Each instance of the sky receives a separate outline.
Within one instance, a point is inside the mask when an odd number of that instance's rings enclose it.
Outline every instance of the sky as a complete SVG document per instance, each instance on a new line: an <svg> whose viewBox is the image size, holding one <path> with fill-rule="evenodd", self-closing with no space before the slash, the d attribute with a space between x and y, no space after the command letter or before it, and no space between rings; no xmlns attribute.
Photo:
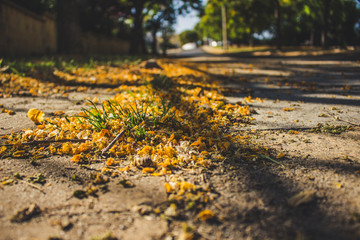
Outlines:
<svg viewBox="0 0 360 240"><path fill-rule="evenodd" d="M196 11L192 10L190 13L183 16L181 16L181 15L177 17L177 22L175 26L174 26L176 34L178 34L186 30L192 30L194 27L199 21L200 20L197 16L198 13ZM207 2L207 0L202 0L202 5L205 6Z"/></svg>
<svg viewBox="0 0 360 240"><path fill-rule="evenodd" d="M175 26L174 26L176 34L178 34L186 30L192 30L196 24L197 23L199 22L199 18L197 16L197 12L195 11L191 11L189 14L182 16L181 15L177 17L177 22Z"/></svg>

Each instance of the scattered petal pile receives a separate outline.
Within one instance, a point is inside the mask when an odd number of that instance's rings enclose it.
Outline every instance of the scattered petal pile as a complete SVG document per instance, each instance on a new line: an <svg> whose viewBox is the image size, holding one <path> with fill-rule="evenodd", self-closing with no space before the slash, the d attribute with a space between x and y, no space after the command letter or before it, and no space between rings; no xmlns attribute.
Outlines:
<svg viewBox="0 0 360 240"><path fill-rule="evenodd" d="M162 60L158 62L162 69L147 69L139 67L128 69L100 66L90 70L81 68L68 72L55 71L54 74L65 81L90 84L103 84L116 85L116 95L106 101L99 103L92 101L78 113L74 115L56 114L50 118L45 118L44 112L39 109L30 109L27 116L38 126L34 129L25 130L18 134L13 133L7 137L6 145L0 148L0 156L21 158L26 157L39 158L51 155L69 155L74 162L80 164L88 164L99 160L105 162L101 172L112 177L122 173L135 172L157 176L169 175L174 176L181 170L186 169L211 168L215 163L231 159L254 160L262 154L267 154L266 150L249 145L251 137L230 131L233 126L251 122L249 105L229 104L221 93L219 84L206 74L181 65ZM171 204L165 212L176 214L176 206L181 206L187 209L197 209L194 217L202 221L213 219L215 214L210 210L199 210L215 197L208 194L212 191L187 182L173 176L165 185L166 190L175 207ZM1 77L10 78L10 84L17 84L31 93L39 93L42 85L32 84L32 79L5 74ZM104 178L99 175L94 179L102 183ZM251 102L250 96L246 101ZM29 90L29 85L34 85ZM32 90L34 86L39 88Z"/></svg>

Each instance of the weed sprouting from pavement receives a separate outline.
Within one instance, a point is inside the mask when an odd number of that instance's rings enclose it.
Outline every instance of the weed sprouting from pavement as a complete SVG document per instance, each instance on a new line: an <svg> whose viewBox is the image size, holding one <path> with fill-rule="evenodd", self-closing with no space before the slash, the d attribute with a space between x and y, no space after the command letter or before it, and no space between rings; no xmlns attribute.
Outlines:
<svg viewBox="0 0 360 240"><path fill-rule="evenodd" d="M321 132L323 133L338 134L351 130L351 127L349 126L331 125L327 124L323 125L324 124L318 124L315 128L311 129L311 132L315 132L317 133Z"/></svg>
<svg viewBox="0 0 360 240"><path fill-rule="evenodd" d="M97 107L94 102L93 102L89 100L89 101L93 106L92 108L88 109L82 108L84 115L85 116L77 116L80 117L85 118L90 124L94 126L95 129L99 131L99 130L104 129L107 127L109 117L106 112L103 104L102 108L103 106L103 111L102 111L99 109Z"/></svg>
<svg viewBox="0 0 360 240"><path fill-rule="evenodd" d="M108 100L101 105L101 107L97 107L95 103L89 100L92 106L92 107L88 109L82 108L83 114L77 116L79 122L82 123L80 118L84 118L87 122L93 126L96 131L99 131L108 127L111 120L120 120L124 124L127 129L133 129L137 138L141 139L144 138L146 133L144 126L156 128L161 125L165 125L170 122L175 123L175 113L172 109L172 105L163 100L159 103L149 102L144 101L139 104L135 102L132 104L130 103L122 105L114 101Z"/></svg>

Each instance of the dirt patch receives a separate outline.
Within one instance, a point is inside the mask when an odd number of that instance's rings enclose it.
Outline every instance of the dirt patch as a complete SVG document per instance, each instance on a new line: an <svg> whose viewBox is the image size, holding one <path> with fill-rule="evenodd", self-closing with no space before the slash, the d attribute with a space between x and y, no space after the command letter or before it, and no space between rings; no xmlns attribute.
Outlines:
<svg viewBox="0 0 360 240"><path fill-rule="evenodd" d="M47 239L52 236L65 237L65 239L89 239L93 237L100 237L110 232L125 239L131 239L134 233L139 232L141 239L159 238L167 232L167 223L156 216L143 217L135 210L135 206L142 205L154 208L166 202L167 198L165 189L160 187L164 184L163 179L152 177L139 178L138 176L120 176L112 181L93 195L80 200L73 195L75 191L88 189L89 174L95 170L90 170L71 163L69 158L56 157L38 161L36 166L30 165L28 160L22 159L10 159L2 160L1 178L13 176L18 172L25 179L9 186L4 186L1 190L1 227L3 239ZM20 224L11 222L10 218L23 208L35 202L41 209L40 214ZM30 184L27 180L30 176L34 176L41 172L47 181L44 185ZM135 186L127 189L120 183L125 178ZM77 181L73 180L73 175L77 175Z"/></svg>

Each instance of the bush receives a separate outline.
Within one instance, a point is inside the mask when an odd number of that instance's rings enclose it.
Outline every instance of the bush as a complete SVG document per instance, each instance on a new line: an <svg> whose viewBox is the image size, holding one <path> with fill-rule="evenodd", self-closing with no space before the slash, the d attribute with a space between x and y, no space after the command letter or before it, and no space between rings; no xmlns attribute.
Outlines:
<svg viewBox="0 0 360 240"><path fill-rule="evenodd" d="M186 44L184 43L193 42L197 42L199 39L199 35L196 31L192 30L187 30L185 31L181 33L180 32L179 38L182 45Z"/></svg>

